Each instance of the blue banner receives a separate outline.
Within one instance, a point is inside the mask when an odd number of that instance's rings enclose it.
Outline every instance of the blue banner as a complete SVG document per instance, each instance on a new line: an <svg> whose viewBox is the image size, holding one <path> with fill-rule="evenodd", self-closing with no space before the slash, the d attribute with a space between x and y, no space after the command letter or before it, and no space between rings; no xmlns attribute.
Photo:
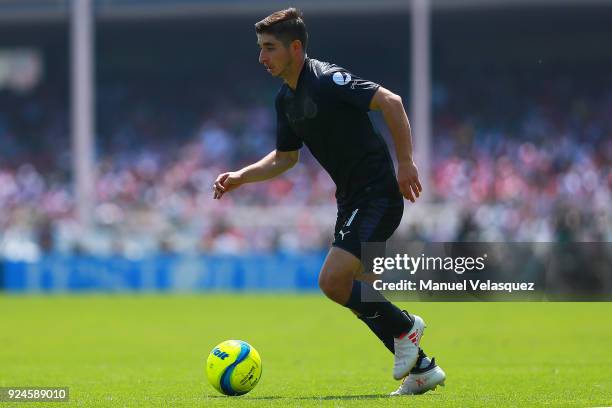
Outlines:
<svg viewBox="0 0 612 408"><path fill-rule="evenodd" d="M67 256L49 255L34 263L4 261L0 268L4 276L0 281L4 283L4 289L11 292L25 292L118 291L274 291L308 291L317 289L317 276L325 257L324 252L305 254L258 254L238 256L232 255L160 256L139 260L134 260L118 257Z"/></svg>

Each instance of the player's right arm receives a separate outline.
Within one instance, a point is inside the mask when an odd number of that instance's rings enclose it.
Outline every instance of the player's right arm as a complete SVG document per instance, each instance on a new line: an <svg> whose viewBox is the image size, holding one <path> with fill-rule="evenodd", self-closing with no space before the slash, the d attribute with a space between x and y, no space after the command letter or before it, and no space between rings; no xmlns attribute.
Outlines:
<svg viewBox="0 0 612 408"><path fill-rule="evenodd" d="M294 166L299 161L299 150L291 151L284 151L274 150L257 162L243 168L243 169L233 172L228 172L220 174L215 181L214 186L214 199L220 199L224 193L235 189L243 184L267 180L276 177Z"/></svg>
<svg viewBox="0 0 612 408"><path fill-rule="evenodd" d="M281 102L283 95L283 87L275 99L275 105L277 117L276 142L276 149L257 162L235 172L222 173L217 178L214 184L214 199L220 199L223 194L236 188L243 184L267 180L276 177L289 169L295 165L299 159L299 150L303 145L302 141L295 133L290 124Z"/></svg>

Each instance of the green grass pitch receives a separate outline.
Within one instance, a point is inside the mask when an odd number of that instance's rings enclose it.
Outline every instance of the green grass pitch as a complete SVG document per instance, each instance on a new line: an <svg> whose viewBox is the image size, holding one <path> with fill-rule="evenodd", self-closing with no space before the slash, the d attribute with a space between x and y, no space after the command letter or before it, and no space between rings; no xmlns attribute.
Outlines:
<svg viewBox="0 0 612 408"><path fill-rule="evenodd" d="M428 325L422 344L427 353L434 356L447 373L447 386L425 395L394 398L385 396L399 385L391 376L392 356L357 318L319 295L176 295L0 296L0 386L70 386L70 403L53 406L132 406L323 407L469 406L612 406L612 303L424 303L402 304L405 308L424 317ZM222 397L206 382L204 365L208 352L220 341L233 338L249 341L260 353L263 360L263 376L255 390L242 397ZM20 403L18 407L44 405Z"/></svg>

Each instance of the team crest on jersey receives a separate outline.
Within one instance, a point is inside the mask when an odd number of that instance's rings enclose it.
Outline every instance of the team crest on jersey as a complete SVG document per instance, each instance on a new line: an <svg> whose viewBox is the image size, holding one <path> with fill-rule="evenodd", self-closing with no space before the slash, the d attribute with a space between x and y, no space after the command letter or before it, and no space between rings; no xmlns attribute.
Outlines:
<svg viewBox="0 0 612 408"><path fill-rule="evenodd" d="M351 76L349 73L345 72L335 72L332 77L333 81L338 85L342 86L348 84L351 80Z"/></svg>

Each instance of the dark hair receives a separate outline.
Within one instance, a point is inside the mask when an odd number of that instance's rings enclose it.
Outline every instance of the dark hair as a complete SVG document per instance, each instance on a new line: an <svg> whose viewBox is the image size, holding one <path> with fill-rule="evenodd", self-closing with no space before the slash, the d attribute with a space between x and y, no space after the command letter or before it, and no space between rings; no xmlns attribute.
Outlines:
<svg viewBox="0 0 612 408"><path fill-rule="evenodd" d="M261 34L265 33L274 35L278 39L287 47L292 41L297 40L301 42L304 52L306 51L308 36L301 11L295 8L290 8L277 11L268 16L255 24L256 33Z"/></svg>

